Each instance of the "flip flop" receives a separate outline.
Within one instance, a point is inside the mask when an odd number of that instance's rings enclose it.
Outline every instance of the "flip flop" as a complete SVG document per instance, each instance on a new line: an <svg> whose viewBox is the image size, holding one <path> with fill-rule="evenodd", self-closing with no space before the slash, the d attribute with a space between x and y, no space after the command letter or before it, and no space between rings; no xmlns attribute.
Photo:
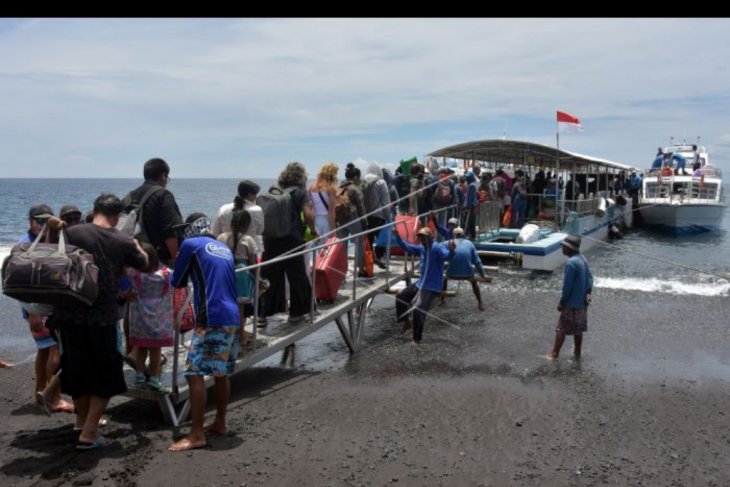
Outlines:
<svg viewBox="0 0 730 487"><path fill-rule="evenodd" d="M110 445L113 441L107 439L100 434L93 442L87 442L79 440L76 445L77 450L85 451L104 448Z"/></svg>

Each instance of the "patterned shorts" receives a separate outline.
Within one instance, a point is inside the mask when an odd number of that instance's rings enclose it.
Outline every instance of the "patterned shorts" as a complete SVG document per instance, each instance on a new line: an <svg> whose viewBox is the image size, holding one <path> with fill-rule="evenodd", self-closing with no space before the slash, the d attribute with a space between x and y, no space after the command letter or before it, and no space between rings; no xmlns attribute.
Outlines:
<svg viewBox="0 0 730 487"><path fill-rule="evenodd" d="M221 327L204 328L200 327L195 329L191 340L191 347L186 362L185 376L199 376L212 375L218 377L227 376L233 373L238 353L239 343L239 326L225 326Z"/></svg>
<svg viewBox="0 0 730 487"><path fill-rule="evenodd" d="M561 312L558 325L555 332L562 332L566 335L572 335L581 334L587 330L587 308L578 308L580 309L570 308L564 308Z"/></svg>

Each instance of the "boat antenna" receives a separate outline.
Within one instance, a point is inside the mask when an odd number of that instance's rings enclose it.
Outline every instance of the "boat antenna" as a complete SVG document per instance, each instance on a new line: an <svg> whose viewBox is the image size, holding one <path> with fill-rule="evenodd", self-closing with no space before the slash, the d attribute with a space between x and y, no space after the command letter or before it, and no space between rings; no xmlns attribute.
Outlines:
<svg viewBox="0 0 730 487"><path fill-rule="evenodd" d="M506 140L507 126L507 119L505 119L503 131L502 136L502 140Z"/></svg>

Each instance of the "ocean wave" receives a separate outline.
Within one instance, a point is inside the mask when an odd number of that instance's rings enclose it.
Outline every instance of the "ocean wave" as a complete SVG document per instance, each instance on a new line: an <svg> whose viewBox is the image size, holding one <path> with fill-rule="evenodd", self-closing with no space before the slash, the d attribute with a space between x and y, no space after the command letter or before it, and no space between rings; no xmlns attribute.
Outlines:
<svg viewBox="0 0 730 487"><path fill-rule="evenodd" d="M730 281L720 279L715 282L691 282L659 279L657 278L594 278L594 287L599 288L629 290L658 293L684 295L715 296L726 296L730 295Z"/></svg>
<svg viewBox="0 0 730 487"><path fill-rule="evenodd" d="M0 244L0 264L4 261L5 257L7 257L10 253L13 246L14 245Z"/></svg>

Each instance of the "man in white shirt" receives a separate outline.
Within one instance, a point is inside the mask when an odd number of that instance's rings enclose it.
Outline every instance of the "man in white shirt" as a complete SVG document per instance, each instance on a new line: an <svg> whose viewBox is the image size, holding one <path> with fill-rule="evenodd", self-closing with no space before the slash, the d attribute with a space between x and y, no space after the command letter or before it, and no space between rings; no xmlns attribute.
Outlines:
<svg viewBox="0 0 730 487"><path fill-rule="evenodd" d="M242 180L238 185L237 194L233 202L223 205L219 210L218 215L212 226L212 232L216 237L222 233L231 231L230 226L233 209L243 209L247 210L251 217L251 223L246 234L251 236L257 244L256 254L260 256L263 252L264 248L262 235L264 230L264 216L262 208L254 203L260 190L260 186L251 180Z"/></svg>

